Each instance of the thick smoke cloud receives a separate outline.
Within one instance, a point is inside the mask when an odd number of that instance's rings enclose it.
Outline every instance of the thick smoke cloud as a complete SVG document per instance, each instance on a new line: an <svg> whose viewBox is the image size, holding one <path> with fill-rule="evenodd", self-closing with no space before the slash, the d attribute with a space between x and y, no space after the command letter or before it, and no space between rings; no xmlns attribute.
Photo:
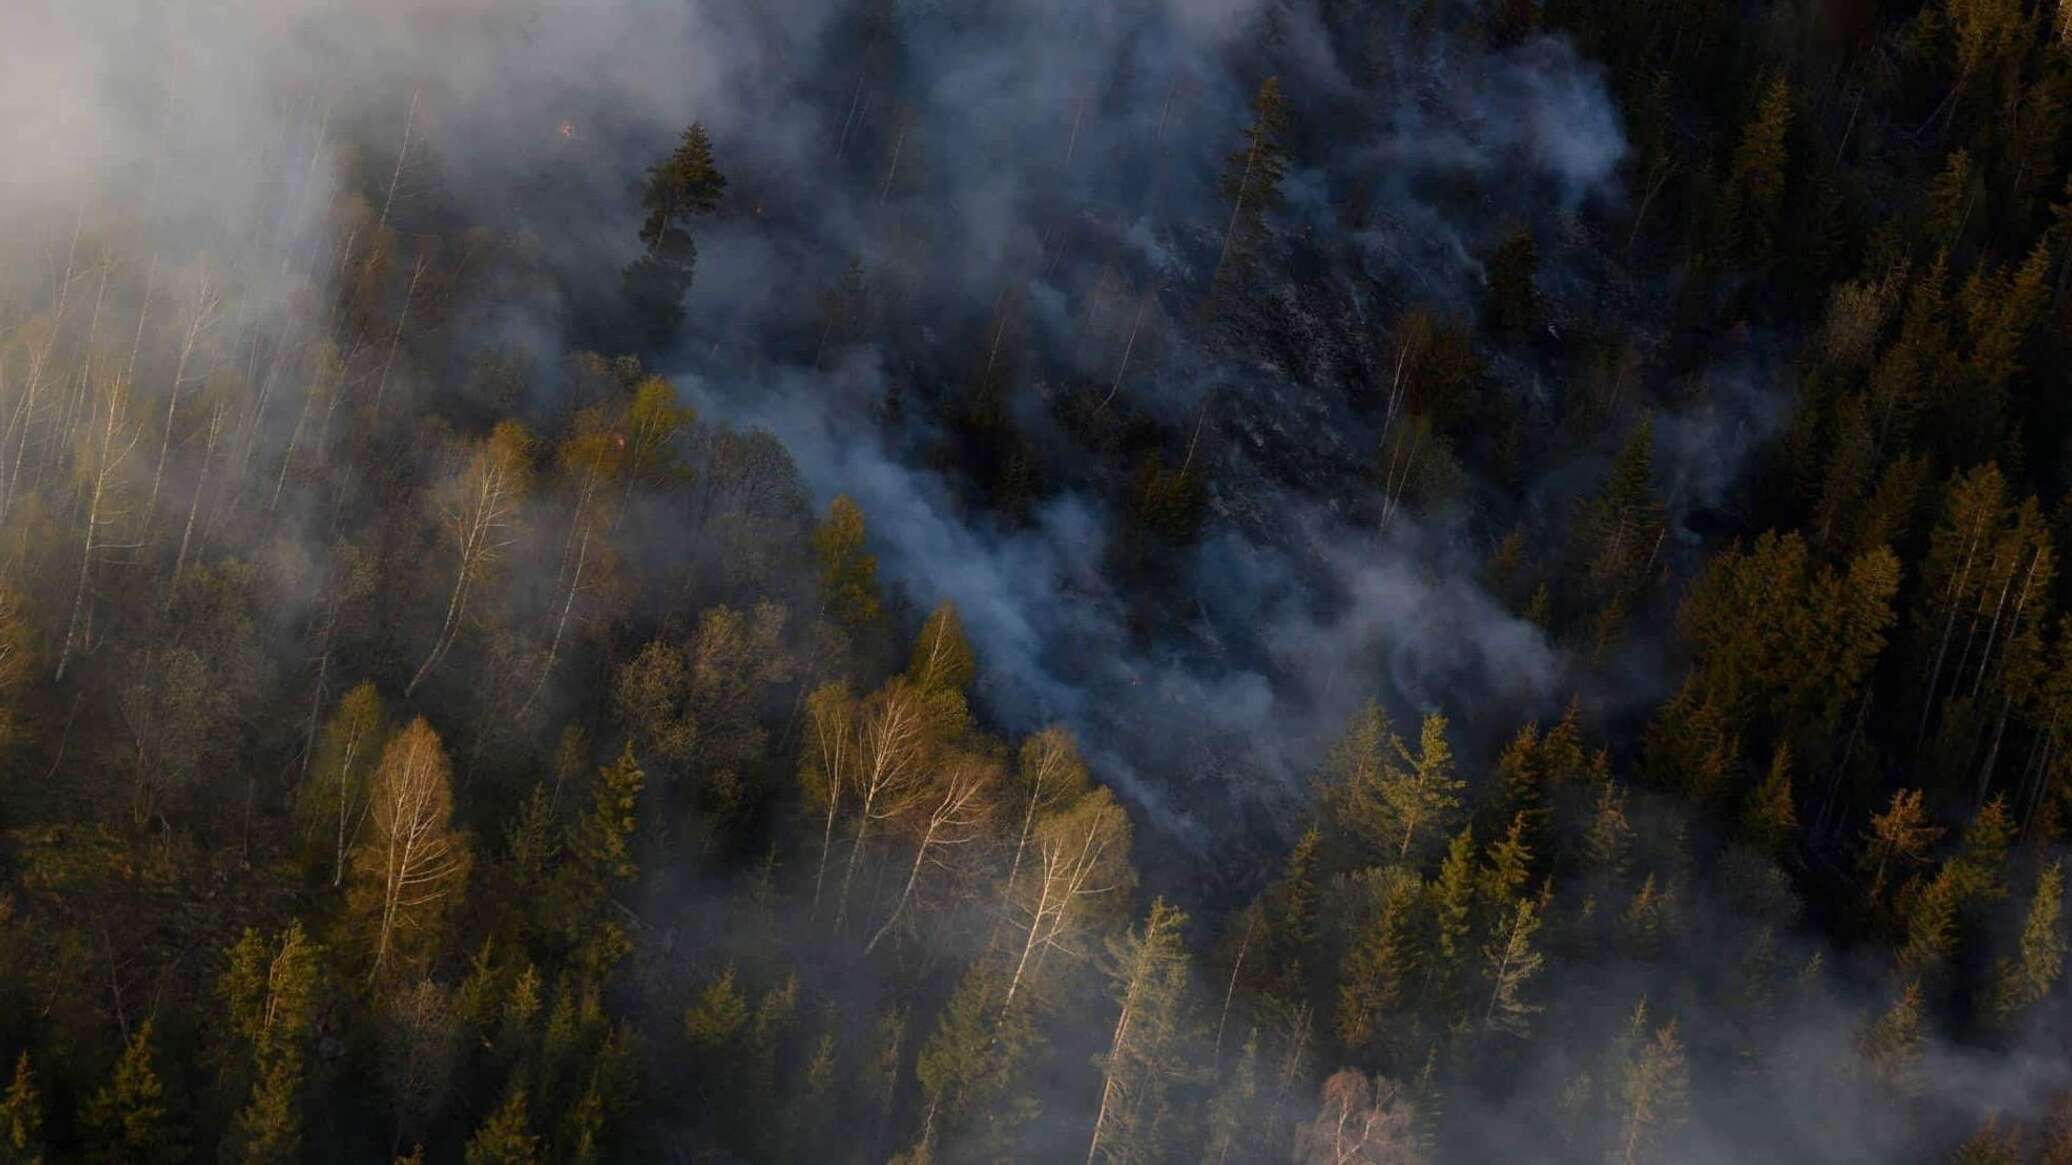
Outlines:
<svg viewBox="0 0 2072 1165"><path fill-rule="evenodd" d="M664 366L687 380L714 419L767 426L787 443L819 500L847 491L863 501L890 575L918 604L956 600L985 662L984 696L1009 728L1061 720L1077 728L1153 818L1200 845L1226 806L1296 795L1321 742L1360 700L1381 694L1402 711L1453 705L1540 709L1565 694L1559 653L1476 588L1477 550L1449 517L1375 537L1330 512L1329 495L1352 485L1372 438L1327 370L1271 367L1188 323L1221 240L1214 168L1249 117L1250 80L1230 64L1267 27L1317 164L1291 174L1275 232L1291 240L1347 239L1319 249L1372 347L1402 301L1474 311L1481 249L1500 226L1618 199L1619 118L1594 70L1553 38L1492 52L1401 25L1381 44L1387 83L1356 84L1312 8L1245 2L907 4L895 39L845 24L826 6L617 1L601 6L447 0L434 4L63 5L36 0L9 41L4 97L43 115L8 121L0 148L24 161L3 195L11 221L34 222L43 264L59 263L72 220L129 220L173 263L221 241L237 264L229 313L260 320L337 275L319 254L346 245L327 216L346 149L383 192L381 219L405 231L433 204L525 236L539 267L531 286L470 323L482 342L552 367L582 298L609 294L634 250L635 178L691 118L708 123L746 212L705 230L686 340ZM957 370L857 351L828 362L848 371L766 367L771 340L813 328L817 298L853 257L881 288L920 287L939 352L977 332L1004 291L1025 296L1029 349L1052 365L1111 382L1119 404L1194 435L1219 521L1182 569L1193 610L1173 637L1131 631L1130 600L1103 583L1100 557L1121 531L1107 482L1072 480L1020 530L968 510L953 487L909 455L934 420L921 416L881 441L862 439L887 394ZM1160 344L1130 368L1115 337L1089 341L1082 306L1104 277L1130 287ZM1334 448L1336 465L1291 489L1277 460L1301 445ZM1081 458L1047 417L1027 417L1065 464ZM1221 787L1175 795L1163 782L1207 769ZM917 255L911 205L930 208ZM1242 439L1262 426L1277 430L1271 447ZM1322 405L1276 416L1290 395Z"/></svg>
<svg viewBox="0 0 2072 1165"><path fill-rule="evenodd" d="M396 198L384 211L401 231L435 206L526 239L536 261L520 296L477 323L483 347L518 349L546 369L566 354L582 301L611 293L634 244L638 176L694 117L710 126L735 194L726 216L703 226L685 336L659 359L707 418L779 436L817 502L850 493L867 512L884 576L919 605L955 600L981 659L980 701L1002 729L1064 722L1164 843L1205 853L1257 818L1282 826L1305 804L1307 773L1350 711L1376 696L1401 718L1443 709L1476 741L1558 708L1580 686L1621 711L1641 706L1671 678L1653 656L1595 677L1479 584L1488 538L1474 498L1376 525L1345 506L1380 438L1348 382L1304 340L1324 333L1373 362L1405 304L1475 313L1489 244L1512 223L1530 224L1548 247L1545 286L1563 322L1593 310L1600 267L1573 222L1621 200L1622 120L1595 68L1555 37L1498 50L1398 23L1358 61L1342 60L1315 9L1247 0L1000 0L904 4L899 43L873 48L825 2L245 0L219 4L25 0L0 28L0 108L0 200L10 258L45 276L64 265L75 224L134 235L168 272L203 257L234 263L224 315L259 321L326 290L345 163ZM1107 565L1126 528L1115 485L1042 407L1072 377L1087 378L1171 435L1168 463L1193 456L1210 485L1206 533L1178 562L1173 599L1150 626ZM984 512L920 453L944 421L922 408L887 424L890 399L954 395L970 349L1006 299L1021 302L1031 373L1019 414L1055 464L1081 467L1019 524ZM1199 309L1226 219L1214 171L1248 117L1260 29L1270 27L1303 139L1271 237L1306 260L1299 278L1255 292L1282 307L1266 329L1206 324ZM1656 416L1659 475L1677 515L1730 503L1751 455L1783 425L1789 392L1766 358L1726 355L1691 402ZM1871 999L1821 997L1760 1034L1763 1061L1794 1063L1758 1156L1877 1161L1906 1148L1879 1138L1874 1100L1850 1094L1872 1131L1847 1130L1803 1101L1841 1072L1831 1059ZM1660 970L1634 967L1592 997L1547 1001L1577 1029L1489 1121L1488 1157L1547 1151L1531 1121L1566 1084L1566 1049L1598 1046ZM854 259L870 273L873 296L910 291L923 330L811 359L818 298ZM2064 1072L2039 1058L1986 1059L1938 1045L1931 1061L1963 1094L1951 1106L2025 1109ZM1600 479L1610 450L1580 448L1522 491L1549 522ZM1155 344L1132 366L1112 319L1091 339L1083 305L1104 282L1124 285ZM1699 1160L1748 1159L1747 1113L1700 1112ZM1561 390L1552 372L1511 362L1493 370L1500 390L1536 407ZM1733 906L1705 902L1718 950L1731 950ZM1699 1028L1719 1027L1696 996L1660 1001ZM551 384L531 406L555 411Z"/></svg>

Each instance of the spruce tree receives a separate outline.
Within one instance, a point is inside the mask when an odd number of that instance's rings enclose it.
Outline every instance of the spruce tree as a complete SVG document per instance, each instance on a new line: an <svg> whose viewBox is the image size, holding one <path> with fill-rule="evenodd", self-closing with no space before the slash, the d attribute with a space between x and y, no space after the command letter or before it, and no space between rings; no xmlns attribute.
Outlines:
<svg viewBox="0 0 2072 1165"><path fill-rule="evenodd" d="M525 1088L513 1085L498 1108L467 1142L465 1153L465 1165L536 1165L539 1161L539 1137L530 1132L527 1111L527 1096Z"/></svg>
<svg viewBox="0 0 2072 1165"><path fill-rule="evenodd" d="M1232 207L1216 272L1218 276L1232 257L1244 255L1264 229L1264 215L1281 209L1285 200L1278 187L1290 168L1285 141L1290 129L1290 110L1277 77L1269 77L1260 85L1251 104L1253 120L1242 132L1242 145L1225 159L1218 190Z"/></svg>
<svg viewBox="0 0 2072 1165"><path fill-rule="evenodd" d="M831 504L826 516L813 533L812 542L818 564L819 592L822 611L850 633L852 638L868 632L879 622L882 610L876 575L876 559L866 550L866 527L861 509L846 495L837 496Z"/></svg>
<svg viewBox="0 0 2072 1165"><path fill-rule="evenodd" d="M8 1087L0 1098L0 1165L42 1165L44 1150L41 1136L43 1115L41 1099L31 1067L29 1053L25 1050L18 1055Z"/></svg>
<svg viewBox="0 0 2072 1165"><path fill-rule="evenodd" d="M2009 1022L2046 997L2062 976L2067 947L2062 907L2063 863L2055 862L2039 871L2020 935L2017 956L2002 963L1996 975L1992 1003L1995 1015L2004 1022Z"/></svg>
<svg viewBox="0 0 2072 1165"><path fill-rule="evenodd" d="M139 1024L119 1056L109 1080L89 1100L85 1110L85 1121L100 1160L155 1165L185 1160L185 1149L155 1066L154 1021L148 1017Z"/></svg>
<svg viewBox="0 0 2072 1165"><path fill-rule="evenodd" d="M675 331L683 319L682 299L692 283L697 249L687 228L692 218L713 213L728 184L714 163L709 136L702 124L694 121L670 155L649 170L641 198L645 214L638 234L645 251L625 272L625 290L637 324L650 343L660 343Z"/></svg>

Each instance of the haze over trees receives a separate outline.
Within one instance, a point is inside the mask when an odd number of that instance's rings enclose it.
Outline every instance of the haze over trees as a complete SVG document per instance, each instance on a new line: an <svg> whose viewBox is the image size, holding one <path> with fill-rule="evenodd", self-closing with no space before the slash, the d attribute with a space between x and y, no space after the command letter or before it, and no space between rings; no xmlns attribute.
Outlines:
<svg viewBox="0 0 2072 1165"><path fill-rule="evenodd" d="M1217 6L1061 4L597 5L580 30L547 9L401 4L110 16L37 0L0 53L0 97L38 93L0 135L23 180L0 183L0 1162L1236 1162L2072 1160L2072 1021L2064 876L2072 803L2072 583L2055 550L2072 532L2072 7L1975 0L1740 10L1608 0L1378 6L1314 0Z"/></svg>

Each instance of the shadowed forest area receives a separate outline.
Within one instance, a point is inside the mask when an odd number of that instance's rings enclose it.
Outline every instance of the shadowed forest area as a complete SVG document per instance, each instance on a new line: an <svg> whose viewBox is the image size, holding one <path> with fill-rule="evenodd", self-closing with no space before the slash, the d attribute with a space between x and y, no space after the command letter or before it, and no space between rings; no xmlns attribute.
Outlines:
<svg viewBox="0 0 2072 1165"><path fill-rule="evenodd" d="M1388 1165L1457 1161L2072 1163L2072 1029L2063 892L2072 780L2072 430L2072 4L2051 0L601 0L24 4L0 28L0 707L0 1162L1027 1162Z"/></svg>

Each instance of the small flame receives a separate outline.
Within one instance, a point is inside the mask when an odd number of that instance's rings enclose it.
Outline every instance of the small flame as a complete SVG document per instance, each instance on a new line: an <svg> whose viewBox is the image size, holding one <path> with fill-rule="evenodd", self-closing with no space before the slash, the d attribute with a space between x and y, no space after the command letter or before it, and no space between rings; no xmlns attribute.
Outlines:
<svg viewBox="0 0 2072 1165"><path fill-rule="evenodd" d="M565 139L573 140L576 136L576 129L572 121L568 120L564 120L559 123L559 134Z"/></svg>

